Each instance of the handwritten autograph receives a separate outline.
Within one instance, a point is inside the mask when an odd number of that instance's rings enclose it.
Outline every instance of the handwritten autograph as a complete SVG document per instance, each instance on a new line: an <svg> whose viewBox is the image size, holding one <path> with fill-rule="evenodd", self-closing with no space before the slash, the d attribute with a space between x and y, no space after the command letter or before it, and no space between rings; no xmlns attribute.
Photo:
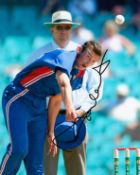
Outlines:
<svg viewBox="0 0 140 175"><path fill-rule="evenodd" d="M97 99L99 98L101 85L102 85L102 75L105 71L109 65L110 64L110 60L108 60L104 61L106 54L108 50L106 50L102 57L100 65L97 66L92 68L93 69L98 72L100 80L99 82L100 82L97 89L96 88L95 93L97 94L96 98L93 94L89 94L89 97L94 101L94 105L91 107L90 108L83 116L79 117L77 117L83 121L82 123L81 121L81 127L82 125L82 124L86 118L89 122L91 119L91 112L93 108L97 105ZM74 124L59 134L55 136L55 137L52 142L58 147L60 148L58 144L56 142L56 138L57 138L65 132L66 132L73 127L75 127L73 126L77 123L75 122L72 123Z"/></svg>
<svg viewBox="0 0 140 175"><path fill-rule="evenodd" d="M110 64L110 60L108 60L104 61L106 55L108 51L107 49L104 54L101 60L100 66L99 64L98 66L91 68L98 72L100 80L100 82L97 89L96 88L95 93L97 94L96 98L93 94L89 94L90 98L93 100L94 100L95 103L94 104L82 117L84 119L92 120L91 119L90 117L89 119L91 112L91 111L97 104L97 99L99 98L101 85L102 85L102 75L105 71L109 65Z"/></svg>

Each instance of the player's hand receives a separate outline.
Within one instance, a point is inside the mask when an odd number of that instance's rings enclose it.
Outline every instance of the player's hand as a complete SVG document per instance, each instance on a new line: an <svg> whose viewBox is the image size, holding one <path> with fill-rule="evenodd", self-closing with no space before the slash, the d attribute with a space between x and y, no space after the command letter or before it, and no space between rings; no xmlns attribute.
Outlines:
<svg viewBox="0 0 140 175"><path fill-rule="evenodd" d="M75 109L71 108L68 108L66 111L66 115L67 121L77 121L78 120L77 115Z"/></svg>
<svg viewBox="0 0 140 175"><path fill-rule="evenodd" d="M78 109L77 111L76 109L76 113L78 117L82 117L85 113L85 111L81 109Z"/></svg>
<svg viewBox="0 0 140 175"><path fill-rule="evenodd" d="M57 153L57 146L55 138L54 133L48 133L47 137L47 141L49 145L48 156L50 154L54 157Z"/></svg>

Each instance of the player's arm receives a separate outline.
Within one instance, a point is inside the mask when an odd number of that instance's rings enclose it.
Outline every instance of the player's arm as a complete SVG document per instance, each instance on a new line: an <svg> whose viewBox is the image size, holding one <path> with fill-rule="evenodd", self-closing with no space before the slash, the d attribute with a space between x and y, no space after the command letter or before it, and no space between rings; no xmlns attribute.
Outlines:
<svg viewBox="0 0 140 175"><path fill-rule="evenodd" d="M48 154L51 153L52 153L52 154L54 157L57 152L57 149L54 138L54 127L56 119L57 116L59 111L62 99L61 94L60 94L55 96L51 96L49 97L48 108L48 115L47 113L48 119L48 127L47 140L50 146L48 153Z"/></svg>
<svg viewBox="0 0 140 175"><path fill-rule="evenodd" d="M60 87L62 96L66 109L66 113L67 121L75 121L77 117L76 113L74 109L74 107L72 101L72 91L69 78L66 73L62 72L58 70L57 69L56 76L57 80Z"/></svg>
<svg viewBox="0 0 140 175"><path fill-rule="evenodd" d="M70 82L68 77L66 73L60 72L62 71L57 70L56 72L56 76L58 83L60 87L62 96L60 95L55 96L51 96L49 99L48 108L48 133L47 138L50 148L48 153L52 153L54 157L57 152L57 148L54 142L55 142L54 137L54 127L56 119L57 116L60 108L61 102L61 96L63 99L64 103L66 107L66 112L67 120L70 121L74 121L76 118L77 117L73 106L72 99L72 92Z"/></svg>
<svg viewBox="0 0 140 175"><path fill-rule="evenodd" d="M60 107L62 99L61 94L55 96L51 96L49 97L48 108L48 115L47 113L48 117L48 130L50 133L54 131L54 127L56 119L57 116L60 109Z"/></svg>

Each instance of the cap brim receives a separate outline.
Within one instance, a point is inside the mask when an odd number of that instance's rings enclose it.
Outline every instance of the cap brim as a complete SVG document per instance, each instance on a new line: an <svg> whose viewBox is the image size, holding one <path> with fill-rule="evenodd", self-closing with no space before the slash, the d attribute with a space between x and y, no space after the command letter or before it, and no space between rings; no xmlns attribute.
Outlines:
<svg viewBox="0 0 140 175"><path fill-rule="evenodd" d="M75 28L81 25L80 23L66 22L59 22L53 23L49 22L46 22L43 24L47 27L52 27L53 25L64 24L71 24L73 28Z"/></svg>
<svg viewBox="0 0 140 175"><path fill-rule="evenodd" d="M64 150L68 150L78 147L83 141L85 137L86 133L86 127L84 121L81 119L80 118L77 122L78 130L78 134L75 139L75 140L67 142L59 141L60 140L56 138L57 144L58 147Z"/></svg>

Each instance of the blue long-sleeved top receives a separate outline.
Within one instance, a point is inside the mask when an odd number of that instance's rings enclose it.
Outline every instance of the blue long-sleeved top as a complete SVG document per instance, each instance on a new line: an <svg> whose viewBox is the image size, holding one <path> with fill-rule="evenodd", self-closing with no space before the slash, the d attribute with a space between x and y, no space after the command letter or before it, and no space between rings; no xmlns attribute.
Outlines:
<svg viewBox="0 0 140 175"><path fill-rule="evenodd" d="M96 98L97 94L95 91L98 89L100 82L100 78L98 72L93 69L89 68L88 69L87 68L81 76L80 81L80 82L76 80L71 81L71 83L73 91L72 93L73 99L73 103L75 108L80 108L85 111L85 112L89 110L91 106L95 105L95 101L90 98L89 95L90 93L94 95ZM32 54L29 58L30 61L36 60L39 57L46 52L52 51L53 50L59 48L59 46L53 41L51 41L51 42L45 45L38 49L34 52ZM70 51L76 50L80 46L76 43L71 41L66 45L66 47L62 49ZM100 100L102 98L103 84L102 82L102 85L99 90L99 98L96 100ZM60 109L64 109L64 104L62 104ZM67 60L71 59L69 58L71 57L67 57ZM75 83L72 83L74 81ZM77 85L76 83L77 82Z"/></svg>

